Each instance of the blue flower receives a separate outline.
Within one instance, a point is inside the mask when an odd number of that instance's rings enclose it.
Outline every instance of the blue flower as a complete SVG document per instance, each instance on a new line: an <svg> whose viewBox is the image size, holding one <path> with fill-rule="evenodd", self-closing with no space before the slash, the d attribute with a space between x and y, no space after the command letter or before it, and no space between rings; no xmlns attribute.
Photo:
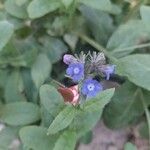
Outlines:
<svg viewBox="0 0 150 150"><path fill-rule="evenodd" d="M109 80L111 73L112 75L115 71L115 65L104 65L101 69L101 70L106 76L106 80Z"/></svg>
<svg viewBox="0 0 150 150"><path fill-rule="evenodd" d="M82 63L71 63L68 67L66 71L66 74L73 79L74 82L77 82L81 80L84 76L84 64Z"/></svg>
<svg viewBox="0 0 150 150"><path fill-rule="evenodd" d="M91 78L89 78L85 80L82 87L82 94L86 95L88 97L92 97L96 96L97 93L101 91L102 91L103 87L102 89L102 86L98 81Z"/></svg>

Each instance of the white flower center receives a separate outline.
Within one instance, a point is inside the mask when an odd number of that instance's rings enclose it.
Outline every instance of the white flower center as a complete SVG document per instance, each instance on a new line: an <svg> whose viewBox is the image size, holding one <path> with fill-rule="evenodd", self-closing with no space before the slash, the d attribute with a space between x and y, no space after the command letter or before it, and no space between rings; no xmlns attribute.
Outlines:
<svg viewBox="0 0 150 150"><path fill-rule="evenodd" d="M95 88L94 84L90 83L87 87L89 91L93 91Z"/></svg>
<svg viewBox="0 0 150 150"><path fill-rule="evenodd" d="M78 69L80 68L75 67L77 68L74 68L73 72L74 70L74 74L78 74L80 70Z"/></svg>

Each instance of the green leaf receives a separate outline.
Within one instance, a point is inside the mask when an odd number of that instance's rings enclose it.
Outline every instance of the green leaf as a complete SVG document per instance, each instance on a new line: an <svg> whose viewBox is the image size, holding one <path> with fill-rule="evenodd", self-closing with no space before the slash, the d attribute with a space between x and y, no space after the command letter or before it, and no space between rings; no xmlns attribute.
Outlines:
<svg viewBox="0 0 150 150"><path fill-rule="evenodd" d="M129 142L125 144L124 150L137 150L136 146L131 143L129 143Z"/></svg>
<svg viewBox="0 0 150 150"><path fill-rule="evenodd" d="M21 71L22 78L24 86L24 92L26 96L28 101L31 102L37 103L38 101L38 89L36 88L34 83L33 82L31 75L31 70L26 68L22 68Z"/></svg>
<svg viewBox="0 0 150 150"><path fill-rule="evenodd" d="M63 4L65 7L65 8L69 8L70 6L73 2L73 0L61 0Z"/></svg>
<svg viewBox="0 0 150 150"><path fill-rule="evenodd" d="M6 19L6 15L4 11L0 10L0 19L1 21Z"/></svg>
<svg viewBox="0 0 150 150"><path fill-rule="evenodd" d="M46 15L46 14L54 11L60 7L60 2L57 0L34 0L29 4L28 9L28 13L30 18L35 19L33 18L38 18L43 16Z"/></svg>
<svg viewBox="0 0 150 150"><path fill-rule="evenodd" d="M100 118L102 114L104 108L107 103L109 103L110 100L114 93L114 89L109 89L100 93L97 97L93 98L85 103L83 107L83 109L79 109L76 116L70 126L70 128L75 130L77 133L79 137L83 136L83 135L94 127Z"/></svg>
<svg viewBox="0 0 150 150"><path fill-rule="evenodd" d="M115 90L113 89L109 89L107 90L106 90L102 92L97 96L93 98L92 98L88 101L83 104L83 110L87 112L95 112L99 110L100 108L101 112L105 106L110 100L113 95Z"/></svg>
<svg viewBox="0 0 150 150"><path fill-rule="evenodd" d="M19 71L17 70L15 70L8 76L7 81L5 87L5 89L4 94L6 103L14 102L19 101L25 101L26 99L24 95L23 94L24 87L23 86L23 82Z"/></svg>
<svg viewBox="0 0 150 150"><path fill-rule="evenodd" d="M3 89L6 85L9 74L9 73L8 69L0 69L0 88L2 88Z"/></svg>
<svg viewBox="0 0 150 150"><path fill-rule="evenodd" d="M114 29L113 21L111 17L106 13L98 10L95 10L89 7L83 6L82 7L81 5L80 10L82 13L86 20L86 22L92 33L96 40L97 41L103 45L106 45L106 43L108 40Z"/></svg>
<svg viewBox="0 0 150 150"><path fill-rule="evenodd" d="M41 126L48 128L54 119L54 117L46 110L44 106L41 106Z"/></svg>
<svg viewBox="0 0 150 150"><path fill-rule="evenodd" d="M56 141L58 137L57 135L49 136L47 136L46 131L47 133L47 129L42 127L34 126L29 126L25 127L21 129L19 134L22 142L24 146L25 146L29 149L38 150L52 150Z"/></svg>
<svg viewBox="0 0 150 150"><path fill-rule="evenodd" d="M26 9L27 3L26 5L18 6L15 2L15 0L6 0L5 4L5 8L7 12L11 15L20 19L26 19L28 17Z"/></svg>
<svg viewBox="0 0 150 150"><path fill-rule="evenodd" d="M3 150L8 150L10 146L14 139L15 140L17 137L18 128L14 127L16 128L9 127L5 127L4 130L3 128L1 132L0 130L0 149Z"/></svg>
<svg viewBox="0 0 150 150"><path fill-rule="evenodd" d="M139 128L139 132L141 137L144 138L148 139L149 137L149 129L148 124L149 123L145 122L144 123L143 122Z"/></svg>
<svg viewBox="0 0 150 150"><path fill-rule="evenodd" d="M13 25L6 21L0 21L0 34L1 32L0 37L0 52L7 43L10 39L14 31L14 29Z"/></svg>
<svg viewBox="0 0 150 150"><path fill-rule="evenodd" d="M50 22L44 24L46 25L44 25L47 29L48 34L53 37L58 37L63 36L63 34L67 31L68 21L68 17L66 16L57 16L59 17L55 17L54 21L52 23ZM63 43L63 41L60 42Z"/></svg>
<svg viewBox="0 0 150 150"><path fill-rule="evenodd" d="M141 91L133 84L129 82L126 82L118 89L116 91L112 99L112 100L105 109L103 118L106 125L110 128L121 128L126 127L131 124L132 124L141 117L144 112L143 103L142 105L141 96ZM150 104L149 99L150 93L146 91L143 91L144 97L147 102L147 104Z"/></svg>
<svg viewBox="0 0 150 150"><path fill-rule="evenodd" d="M137 54L133 55L127 56L126 57L119 59L118 63L117 61L116 74L127 77L129 80L135 84L148 90L150 90L150 75L149 77L150 71L150 55L148 54Z"/></svg>
<svg viewBox="0 0 150 150"><path fill-rule="evenodd" d="M29 0L15 0L15 3L19 6L21 6L27 2Z"/></svg>
<svg viewBox="0 0 150 150"><path fill-rule="evenodd" d="M57 88L56 90L53 86L49 85L45 85L47 84L43 85L40 88L40 97L41 103L54 118L60 111L64 106L64 102L63 98L57 90Z"/></svg>
<svg viewBox="0 0 150 150"><path fill-rule="evenodd" d="M87 131L89 132L85 133L86 134L82 136L79 141L81 142L79 143L88 144L92 141L93 135L92 131Z"/></svg>
<svg viewBox="0 0 150 150"><path fill-rule="evenodd" d="M16 17L14 17L8 13L5 12L5 16L6 15L4 20L9 20L10 23L13 24L14 28L14 30L20 29L20 28L24 27L25 24L23 23L25 22L21 21L23 20Z"/></svg>
<svg viewBox="0 0 150 150"><path fill-rule="evenodd" d="M81 3L91 7L95 9L101 10L104 11L109 11L113 8L112 7L110 0L91 0L93 1L89 0L80 0Z"/></svg>
<svg viewBox="0 0 150 150"><path fill-rule="evenodd" d="M144 5L140 7L140 12L142 20L147 26L148 27L150 26L148 26L150 23L150 6L144 6Z"/></svg>
<svg viewBox="0 0 150 150"><path fill-rule="evenodd" d="M1 121L10 125L16 126L21 125L25 125L33 123L39 120L40 118L40 111L38 106L32 103L26 102L17 102L15 103L11 103L4 105L0 111L0 119Z"/></svg>
<svg viewBox="0 0 150 150"><path fill-rule="evenodd" d="M16 40L14 43L15 46L18 54L18 50L20 55L18 55L18 59L22 60L24 63L25 64L24 67L31 67L35 61L36 60L39 46L35 39L32 37L27 37L29 38L25 38L24 40ZM24 32L26 32L25 30Z"/></svg>
<svg viewBox="0 0 150 150"><path fill-rule="evenodd" d="M65 42L67 43L72 51L73 53L75 51L76 45L78 41L78 36L71 33L69 34L68 33L64 34L64 38L63 36Z"/></svg>
<svg viewBox="0 0 150 150"><path fill-rule="evenodd" d="M37 56L37 53L38 45L33 38L29 37L31 38L27 38L24 40L16 40L14 39L8 42L8 43L4 48L0 55L0 65L9 65L15 67L21 67L19 66L27 67L31 67L31 66L35 60Z"/></svg>
<svg viewBox="0 0 150 150"><path fill-rule="evenodd" d="M36 60L31 69L31 74L34 82L37 88L39 88L49 76L50 75L51 67L52 67L50 62L46 55L42 54L39 54Z"/></svg>
<svg viewBox="0 0 150 150"><path fill-rule="evenodd" d="M89 0L79 0L80 3L92 8L98 10L103 11L116 15L116 14L120 14L121 12L121 8L118 6L110 2L112 1L108 0L91 0L93 1Z"/></svg>
<svg viewBox="0 0 150 150"><path fill-rule="evenodd" d="M49 58L52 63L54 63L61 59L63 54L67 52L68 48L67 47L62 41L57 38L50 38L52 37L45 36L45 37L41 39L42 45L43 43L43 48Z"/></svg>
<svg viewBox="0 0 150 150"><path fill-rule="evenodd" d="M131 20L125 24L121 25L117 29L112 35L109 40L107 45L107 49L109 49L113 56L117 57L119 58L127 55L134 51L134 48L132 49L125 50L125 48L126 48L137 45L141 43L142 43L143 39L146 40L150 40L150 30L147 29L144 23L140 20Z"/></svg>
<svg viewBox="0 0 150 150"><path fill-rule="evenodd" d="M73 106L66 106L56 117L53 121L49 128L48 129L48 133L47 131L48 136L50 134L54 134L62 130L68 126L69 126L69 125L72 121L74 118L76 114L75 110Z"/></svg>
<svg viewBox="0 0 150 150"><path fill-rule="evenodd" d="M76 133L73 131L68 130L66 131L60 135L60 136L56 142L54 147L53 150L74 150L75 148L77 137L76 138Z"/></svg>

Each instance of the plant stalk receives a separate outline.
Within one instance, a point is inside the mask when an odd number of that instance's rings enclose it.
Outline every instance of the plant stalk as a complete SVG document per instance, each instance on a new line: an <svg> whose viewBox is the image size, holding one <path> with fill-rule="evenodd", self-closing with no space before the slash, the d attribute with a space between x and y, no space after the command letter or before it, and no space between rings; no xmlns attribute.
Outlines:
<svg viewBox="0 0 150 150"><path fill-rule="evenodd" d="M95 48L99 51L104 53L106 57L107 57L114 63L116 63L118 61L117 58L116 58L109 53L106 48L105 48L101 45L92 39L85 35L77 33L77 34L81 39L85 41L89 44Z"/></svg>

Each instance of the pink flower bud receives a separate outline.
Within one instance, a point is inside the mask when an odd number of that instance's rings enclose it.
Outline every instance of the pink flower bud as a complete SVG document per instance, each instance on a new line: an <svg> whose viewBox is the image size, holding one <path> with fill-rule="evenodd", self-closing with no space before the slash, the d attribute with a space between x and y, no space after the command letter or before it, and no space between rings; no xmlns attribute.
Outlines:
<svg viewBox="0 0 150 150"><path fill-rule="evenodd" d="M68 65L72 63L78 62L77 61L77 60L74 56L69 54L65 54L63 57L63 62Z"/></svg>

